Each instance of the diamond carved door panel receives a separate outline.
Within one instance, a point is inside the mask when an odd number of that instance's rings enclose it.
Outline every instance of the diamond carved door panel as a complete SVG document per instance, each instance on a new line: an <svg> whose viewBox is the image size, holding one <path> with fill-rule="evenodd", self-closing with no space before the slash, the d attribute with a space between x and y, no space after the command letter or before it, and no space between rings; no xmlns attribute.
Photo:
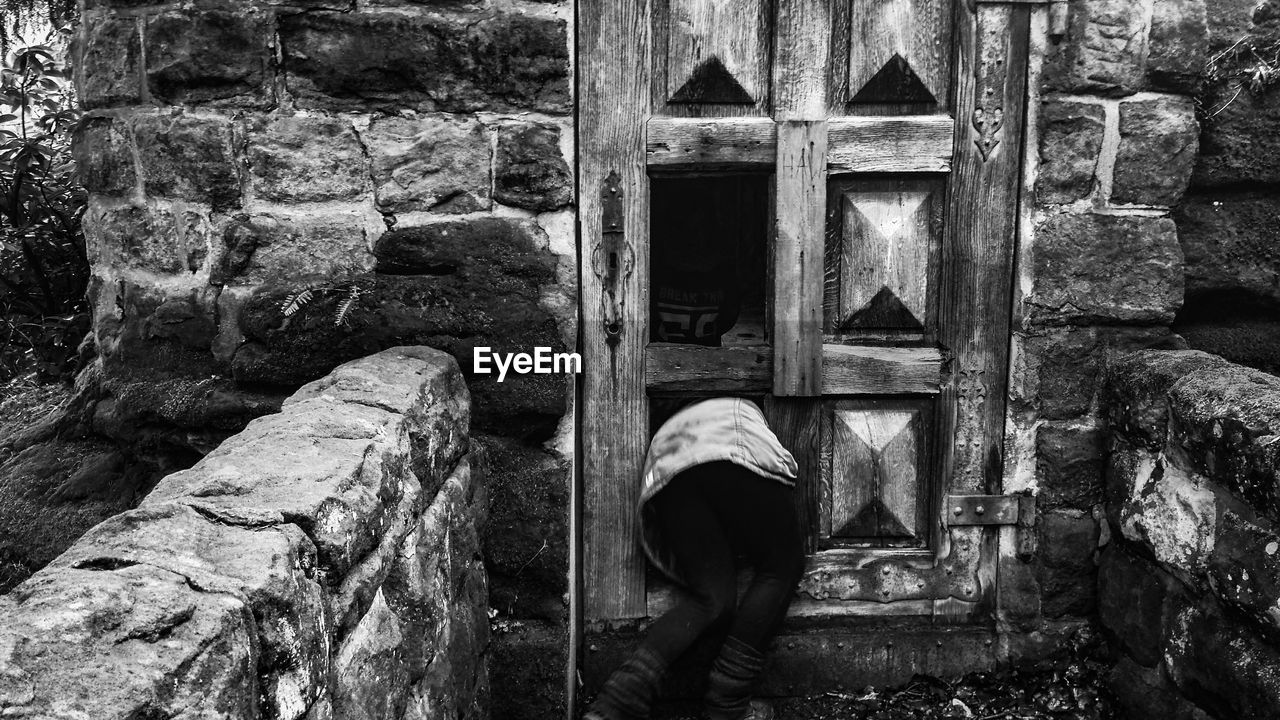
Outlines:
<svg viewBox="0 0 1280 720"><path fill-rule="evenodd" d="M863 181L834 180L829 183L824 331L830 335L875 330L923 335L927 329L936 329L936 313L933 306L937 283L931 279L937 266L941 220L942 183L925 180Z"/></svg>
<svg viewBox="0 0 1280 720"><path fill-rule="evenodd" d="M821 446L831 449L821 461L822 485L819 547L920 547L926 543L929 508L926 480L929 472L928 436L925 430L930 420L930 403L910 402L893 404L882 401L838 401L827 404L823 418Z"/></svg>
<svg viewBox="0 0 1280 720"><path fill-rule="evenodd" d="M583 560L588 619L653 616L670 600L671 589L646 585L643 560L633 547L638 471L648 439L647 398L728 393L757 399L801 468L795 503L808 532L810 563L791 612L796 615L924 615L944 623L981 618L995 603L995 528L957 523L941 510L948 495L999 493L1010 295L1032 0L605 0L582 17L581 226L583 248ZM680 185L670 177L694 178L700 193L720 182L727 189L767 181L770 192L749 193L751 208L714 201L681 210L768 224L766 291L739 295L765 298L763 330L698 345L673 343L650 331L652 274L671 254L648 229L705 226L651 216ZM636 261L620 275L593 266L596 247L621 248ZM614 177L621 197L605 193Z"/></svg>

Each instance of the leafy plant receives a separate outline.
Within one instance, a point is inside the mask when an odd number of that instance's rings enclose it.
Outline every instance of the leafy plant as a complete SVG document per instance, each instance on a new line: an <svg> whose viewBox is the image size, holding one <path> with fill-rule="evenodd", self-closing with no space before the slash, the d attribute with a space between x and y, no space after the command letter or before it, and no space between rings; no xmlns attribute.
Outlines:
<svg viewBox="0 0 1280 720"><path fill-rule="evenodd" d="M75 348L89 325L85 297L89 271L81 222L87 199L84 189L76 183L70 147L71 136L82 114L75 104L69 69L53 46L71 31L65 27L50 32L42 43L20 45L7 52L0 70L0 344L0 379L33 361L42 374L58 376L72 369Z"/></svg>
<svg viewBox="0 0 1280 720"><path fill-rule="evenodd" d="M335 280L322 280L302 286L289 293L280 304L280 312L287 322L314 302L324 298L332 298L336 300L331 317L334 325L341 326L346 324L359 298L367 292L366 281L359 279L337 279Z"/></svg>
<svg viewBox="0 0 1280 720"><path fill-rule="evenodd" d="M1280 37L1266 40L1249 36L1240 38L1229 47L1214 55L1206 65L1203 75L1208 84L1215 85L1235 80L1235 90L1233 95L1218 107L1206 112L1207 117L1212 118L1227 108L1246 90L1256 95L1264 93L1272 86L1280 82Z"/></svg>

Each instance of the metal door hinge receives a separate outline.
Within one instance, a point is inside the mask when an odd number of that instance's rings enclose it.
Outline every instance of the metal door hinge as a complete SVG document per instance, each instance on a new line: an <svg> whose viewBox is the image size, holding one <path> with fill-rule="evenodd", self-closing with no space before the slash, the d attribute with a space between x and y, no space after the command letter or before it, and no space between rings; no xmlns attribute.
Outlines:
<svg viewBox="0 0 1280 720"><path fill-rule="evenodd" d="M952 495L947 497L947 524L953 526L976 525L1008 525L1017 524L1021 516L1023 504L1029 505L1034 513L1034 497L1021 495Z"/></svg>
<svg viewBox="0 0 1280 720"><path fill-rule="evenodd" d="M1025 559L1034 554L1036 548L1035 527L1036 498L1032 495L949 495L946 499L946 525L953 526L1014 525L1017 529L1016 539L1018 556Z"/></svg>

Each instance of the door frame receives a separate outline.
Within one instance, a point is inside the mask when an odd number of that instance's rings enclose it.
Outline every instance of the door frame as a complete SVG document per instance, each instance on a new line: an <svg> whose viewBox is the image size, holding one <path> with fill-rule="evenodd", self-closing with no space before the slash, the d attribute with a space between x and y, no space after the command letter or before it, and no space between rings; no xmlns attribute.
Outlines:
<svg viewBox="0 0 1280 720"><path fill-rule="evenodd" d="M578 395L578 507L582 538L576 563L583 619L590 624L647 617L644 562L637 543L619 540L638 537L636 506L648 428L645 359L648 336L648 185L646 131L652 95L650 86L652 9L648 0L601 0L590 9L579 6L578 23L579 335L584 364ZM943 265L957 270L942 274L940 314L946 317L944 343L957 350L940 388L941 402L957 408L954 418L943 418L943 461L949 470L948 491L990 495L1002 490L1002 457L1016 239L1028 93L1027 80L1031 14L1043 0L957 1L954 142L942 251ZM828 0L782 0L774 42L819 43L830 37ZM827 118L819 73L810 92L775 98L775 119L809 121ZM998 531L972 526L961 531L973 534L981 548L980 576L989 608L994 608ZM812 70L777 65L775 72L813 75ZM999 212L972 212L982 206Z"/></svg>

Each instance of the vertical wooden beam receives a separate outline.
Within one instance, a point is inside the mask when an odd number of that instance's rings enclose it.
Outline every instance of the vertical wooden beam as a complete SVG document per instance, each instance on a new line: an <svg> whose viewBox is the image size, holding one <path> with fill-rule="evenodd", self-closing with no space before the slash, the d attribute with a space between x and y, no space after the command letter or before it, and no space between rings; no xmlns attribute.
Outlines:
<svg viewBox="0 0 1280 720"><path fill-rule="evenodd" d="M950 383L944 384L940 407L955 409L941 415L939 426L947 493L992 493L1000 491L1005 400L1018 198L1025 119L1030 7L1023 5L957 3L956 38L960 45L957 68L956 144L943 237L939 313L941 343L953 353ZM978 581L983 592L982 603L990 608L996 597L996 532L981 532ZM952 529L952 535L979 532L976 528Z"/></svg>
<svg viewBox="0 0 1280 720"><path fill-rule="evenodd" d="M826 0L790 0L778 3L774 73L775 104L774 115L778 122L775 213L776 219L773 247L773 297L774 395L815 396L821 393L822 306L824 275L827 132L826 122L827 106L826 92L830 37L830 3Z"/></svg>
<svg viewBox="0 0 1280 720"><path fill-rule="evenodd" d="M821 394L822 356L822 308L824 277L827 132L825 121L784 120L778 126L776 231L773 251L774 273L774 394L784 396L815 396Z"/></svg>
<svg viewBox="0 0 1280 720"><path fill-rule="evenodd" d="M644 124L649 113L650 0L597 0L578 11L578 125L580 308L584 375L582 385L581 438L584 615L587 621L644 617L645 613L644 561L639 551L636 506L647 435L647 406L644 383L644 348L647 342L648 186L645 170Z"/></svg>

